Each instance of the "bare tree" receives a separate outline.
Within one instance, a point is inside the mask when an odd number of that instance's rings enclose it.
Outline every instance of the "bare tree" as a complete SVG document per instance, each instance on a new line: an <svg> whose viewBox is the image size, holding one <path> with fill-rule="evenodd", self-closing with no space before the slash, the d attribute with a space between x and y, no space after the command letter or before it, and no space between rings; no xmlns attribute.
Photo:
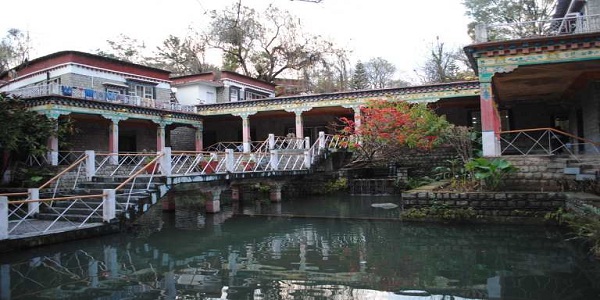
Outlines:
<svg viewBox="0 0 600 300"><path fill-rule="evenodd" d="M139 64L148 64L147 59L144 55L146 47L144 42L141 42L136 39L123 34L120 34L116 40L106 40L111 50L105 50L97 49L95 54L99 55L112 58Z"/></svg>
<svg viewBox="0 0 600 300"><path fill-rule="evenodd" d="M163 41L162 46L157 47L153 61L153 66L159 68L171 71L174 76L195 74L217 69L217 67L206 63L205 59L206 45L201 39L195 38L191 34L183 38L171 35Z"/></svg>
<svg viewBox="0 0 600 300"><path fill-rule="evenodd" d="M393 78L396 71L396 67L388 61L380 57L369 59L365 66L370 83L373 88L385 88L389 86Z"/></svg>
<svg viewBox="0 0 600 300"><path fill-rule="evenodd" d="M266 11L259 14L253 9L242 5L240 1L237 4L222 11L213 11L211 15L213 19L206 34L206 38L210 46L220 49L224 52L224 69L241 71L245 75L252 76L272 83L281 74L287 70L298 70L321 61L321 55L330 44L324 41L319 37L303 33L300 22L288 12L273 6L269 6Z"/></svg>
<svg viewBox="0 0 600 300"><path fill-rule="evenodd" d="M428 84L435 83L441 83L465 80L473 76L473 72L465 64L466 60L463 59L464 53L459 50L448 50L445 46L444 42L440 41L439 37L436 37L436 41L430 45L429 56L424 65L420 69L416 71L417 75L421 78L422 83Z"/></svg>

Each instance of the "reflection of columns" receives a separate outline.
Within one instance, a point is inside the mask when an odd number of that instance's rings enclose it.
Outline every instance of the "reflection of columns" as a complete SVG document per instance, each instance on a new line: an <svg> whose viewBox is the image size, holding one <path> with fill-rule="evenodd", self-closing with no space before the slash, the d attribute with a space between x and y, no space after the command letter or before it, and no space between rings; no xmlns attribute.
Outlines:
<svg viewBox="0 0 600 300"><path fill-rule="evenodd" d="M288 110L285 111L292 112L295 114L295 132L296 138L303 138L304 136L304 129L302 115L303 112L310 110L310 108L297 108Z"/></svg>
<svg viewBox="0 0 600 300"><path fill-rule="evenodd" d="M239 201L240 199L240 186L236 186L231 186L231 200L234 201Z"/></svg>
<svg viewBox="0 0 600 300"><path fill-rule="evenodd" d="M105 246L104 251L104 262L108 271L109 277L110 278L117 278L119 275L119 267L117 259L117 249L113 247L109 246Z"/></svg>
<svg viewBox="0 0 600 300"><path fill-rule="evenodd" d="M98 267L98 261L92 258L88 263L88 275L90 279L90 287L94 288L98 287L99 282Z"/></svg>
<svg viewBox="0 0 600 300"><path fill-rule="evenodd" d="M276 183L270 185L270 198L271 202L281 202L281 196L282 184L278 183Z"/></svg>
<svg viewBox="0 0 600 300"><path fill-rule="evenodd" d="M196 126L194 126L195 130L195 151L202 151L203 149L203 126L204 125L200 124Z"/></svg>
<svg viewBox="0 0 600 300"><path fill-rule="evenodd" d="M7 300L11 299L11 293L10 276L10 264L3 264L0 268L0 299L3 300Z"/></svg>
<svg viewBox="0 0 600 300"><path fill-rule="evenodd" d="M208 199L206 199L205 204L205 211L208 213L216 213L220 212L220 199L221 189L219 188L212 188L208 194L207 192Z"/></svg>
<svg viewBox="0 0 600 300"><path fill-rule="evenodd" d="M492 85L490 82L480 82L480 100L482 136L483 155L487 157L494 156L500 156L501 154L499 135L501 129L499 113L493 96Z"/></svg>
<svg viewBox="0 0 600 300"><path fill-rule="evenodd" d="M238 114L233 114L242 118L242 133L243 151L245 152L249 152L251 151L251 147L250 142L251 142L250 129L250 125L249 116L255 114L255 112L249 113L251 112L246 112Z"/></svg>

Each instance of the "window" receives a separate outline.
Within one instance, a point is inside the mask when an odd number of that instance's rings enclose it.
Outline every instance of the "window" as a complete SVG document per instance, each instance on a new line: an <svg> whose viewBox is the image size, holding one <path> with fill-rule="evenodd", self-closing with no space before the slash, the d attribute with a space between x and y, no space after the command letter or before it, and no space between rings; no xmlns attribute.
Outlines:
<svg viewBox="0 0 600 300"><path fill-rule="evenodd" d="M239 100L239 88L234 87L230 87L230 102L235 102Z"/></svg>
<svg viewBox="0 0 600 300"><path fill-rule="evenodd" d="M245 93L245 100L252 100L268 98L269 95L252 89L246 88Z"/></svg>
<svg viewBox="0 0 600 300"><path fill-rule="evenodd" d="M216 93L208 91L210 92L206 92L206 103L214 103L216 98L215 99L215 94Z"/></svg>
<svg viewBox="0 0 600 300"><path fill-rule="evenodd" d="M133 85L133 94L136 96L144 98L149 98L154 99L154 87L152 86L136 84L137 85Z"/></svg>

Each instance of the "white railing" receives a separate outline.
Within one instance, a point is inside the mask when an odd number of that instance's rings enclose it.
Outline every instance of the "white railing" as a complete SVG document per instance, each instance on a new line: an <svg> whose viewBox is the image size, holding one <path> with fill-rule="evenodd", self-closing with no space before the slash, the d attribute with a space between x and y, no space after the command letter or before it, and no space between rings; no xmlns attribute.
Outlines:
<svg viewBox="0 0 600 300"><path fill-rule="evenodd" d="M600 143L587 140L559 130L551 128L536 128L534 129L526 129L520 130L504 131L499 134L502 155L550 155L565 154L577 159L577 154L600 154Z"/></svg>
<svg viewBox="0 0 600 300"><path fill-rule="evenodd" d="M122 104L140 107L145 107L173 111L193 113L197 111L194 106L184 105L177 103L172 103L168 101L159 101L155 99L142 97L131 95L127 95L110 92L100 91L88 88L77 87L54 84L40 85L13 90L8 93L23 98L32 98L50 95L59 95L76 98L90 100L103 101L109 103L113 103Z"/></svg>
<svg viewBox="0 0 600 300"><path fill-rule="evenodd" d="M475 32L476 42L497 41L526 38L576 34L596 32L600 31L600 15L590 15L568 14L562 18L514 23L506 23L485 25L480 23L476 28Z"/></svg>

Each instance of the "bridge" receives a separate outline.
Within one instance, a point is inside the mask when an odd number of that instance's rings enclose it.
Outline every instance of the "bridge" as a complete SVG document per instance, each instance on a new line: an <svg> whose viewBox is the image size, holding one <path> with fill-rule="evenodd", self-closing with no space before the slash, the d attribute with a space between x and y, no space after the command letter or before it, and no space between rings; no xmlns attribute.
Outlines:
<svg viewBox="0 0 600 300"><path fill-rule="evenodd" d="M218 144L206 151L181 151L173 152L167 147L157 153L97 153L93 151L78 153L64 153L60 159L61 163L68 166L55 176L37 188L29 188L27 192L0 194L0 231L1 251L15 249L19 243L39 244L40 239L56 240L72 231L87 231L96 234L118 230L120 219L131 219L145 212L176 185L191 183L208 183L203 193L207 213L220 212L220 195L223 190L232 189L232 199L239 199L239 183L251 180L266 180L271 188L270 195L271 201L280 201L282 184L278 179L307 174L331 152L348 147L349 138L320 132L316 141L312 144L309 138L280 137L270 134L267 140L257 143L248 152L238 152L235 144ZM40 161L34 157L31 161Z"/></svg>

